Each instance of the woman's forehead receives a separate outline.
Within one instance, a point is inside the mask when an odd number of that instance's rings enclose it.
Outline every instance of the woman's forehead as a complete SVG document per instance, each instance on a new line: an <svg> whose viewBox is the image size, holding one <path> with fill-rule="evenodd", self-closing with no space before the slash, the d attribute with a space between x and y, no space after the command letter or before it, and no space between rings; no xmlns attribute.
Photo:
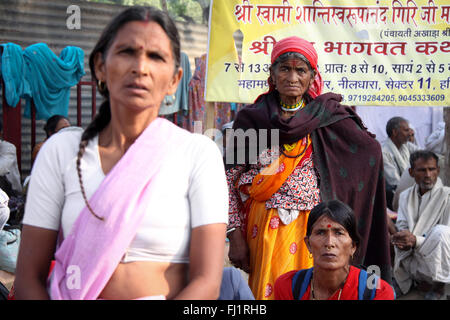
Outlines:
<svg viewBox="0 0 450 320"><path fill-rule="evenodd" d="M290 57L280 62L280 65L286 65L300 67L305 67L307 66L306 62L305 62L301 59L294 57Z"/></svg>
<svg viewBox="0 0 450 320"><path fill-rule="evenodd" d="M120 28L107 51L108 54L113 51L119 50L130 47L141 50L148 51L157 51L164 56L172 59L172 48L170 39L162 27L157 23L153 21L144 22L140 21L131 21L126 23Z"/></svg>
<svg viewBox="0 0 450 320"><path fill-rule="evenodd" d="M116 46L126 44L145 44L154 45L158 44L168 46L170 46L170 39L166 33L159 24L153 21L131 21L126 23L119 29L113 42Z"/></svg>
<svg viewBox="0 0 450 320"><path fill-rule="evenodd" d="M327 215L322 215L314 224L312 228L312 229L319 228L341 228L346 229L341 224L332 219Z"/></svg>

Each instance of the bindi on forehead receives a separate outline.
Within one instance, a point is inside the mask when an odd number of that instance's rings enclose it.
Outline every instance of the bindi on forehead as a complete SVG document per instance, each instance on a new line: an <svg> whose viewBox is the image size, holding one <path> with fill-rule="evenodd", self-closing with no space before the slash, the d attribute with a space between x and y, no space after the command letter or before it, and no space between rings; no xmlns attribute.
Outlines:
<svg viewBox="0 0 450 320"><path fill-rule="evenodd" d="M342 228L346 229L343 226L329 218L328 216L324 215L321 217L314 223L313 228L317 227L323 229L338 229Z"/></svg>

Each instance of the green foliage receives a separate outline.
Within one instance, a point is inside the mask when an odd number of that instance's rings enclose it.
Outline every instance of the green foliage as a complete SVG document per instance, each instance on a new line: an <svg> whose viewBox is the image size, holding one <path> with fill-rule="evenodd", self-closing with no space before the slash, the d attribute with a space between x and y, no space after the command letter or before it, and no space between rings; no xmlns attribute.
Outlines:
<svg viewBox="0 0 450 320"><path fill-rule="evenodd" d="M205 6L206 1L202 0L166 0L168 12L171 17L177 21L181 21L200 24L203 23L208 23L204 17L203 12L205 9L201 6ZM127 5L131 6L134 5L153 6L162 9L161 0L87 0L93 2L122 5Z"/></svg>
<svg viewBox="0 0 450 320"><path fill-rule="evenodd" d="M122 5L149 5L161 8L160 1L161 0L88 0L86 1L92 2Z"/></svg>
<svg viewBox="0 0 450 320"><path fill-rule="evenodd" d="M202 9L197 1L190 0L173 0L168 2L168 9L170 14L173 14L173 16L176 20L179 16L180 17L187 22L202 23Z"/></svg>

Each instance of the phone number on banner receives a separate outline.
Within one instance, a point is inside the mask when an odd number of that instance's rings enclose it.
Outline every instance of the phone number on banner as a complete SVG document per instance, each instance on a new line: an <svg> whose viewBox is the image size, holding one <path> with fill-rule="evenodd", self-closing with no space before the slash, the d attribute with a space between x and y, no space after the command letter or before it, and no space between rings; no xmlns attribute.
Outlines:
<svg viewBox="0 0 450 320"><path fill-rule="evenodd" d="M342 95L343 99L343 102L377 102L408 102L425 101L423 102L432 101L445 101L445 94L404 94L396 95L392 94L390 95L386 95L380 94L382 95L370 94L366 95L354 94L350 94L346 95Z"/></svg>

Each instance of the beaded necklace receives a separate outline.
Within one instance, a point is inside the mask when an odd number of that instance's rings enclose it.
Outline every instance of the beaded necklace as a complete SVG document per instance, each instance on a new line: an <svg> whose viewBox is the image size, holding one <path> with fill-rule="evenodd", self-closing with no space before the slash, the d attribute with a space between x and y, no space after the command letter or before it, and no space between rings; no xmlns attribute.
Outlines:
<svg viewBox="0 0 450 320"><path fill-rule="evenodd" d="M283 111L288 112L293 112L298 110L302 108L306 105L304 99L303 99L296 104L297 105L290 106L285 104L284 102L280 101L280 106ZM295 142L291 144L284 144L284 150L286 150L288 152L292 151L295 147L297 142ZM303 154L306 150L306 147L305 150L300 154L296 156L289 156L283 153L285 152L281 151L285 156L291 158L295 158Z"/></svg>
<svg viewBox="0 0 450 320"><path fill-rule="evenodd" d="M303 107L304 107L305 103L304 98L297 103L298 104L292 105L288 105L286 104L282 101L280 101L281 109L284 111L290 111L290 112L299 110L300 109Z"/></svg>

